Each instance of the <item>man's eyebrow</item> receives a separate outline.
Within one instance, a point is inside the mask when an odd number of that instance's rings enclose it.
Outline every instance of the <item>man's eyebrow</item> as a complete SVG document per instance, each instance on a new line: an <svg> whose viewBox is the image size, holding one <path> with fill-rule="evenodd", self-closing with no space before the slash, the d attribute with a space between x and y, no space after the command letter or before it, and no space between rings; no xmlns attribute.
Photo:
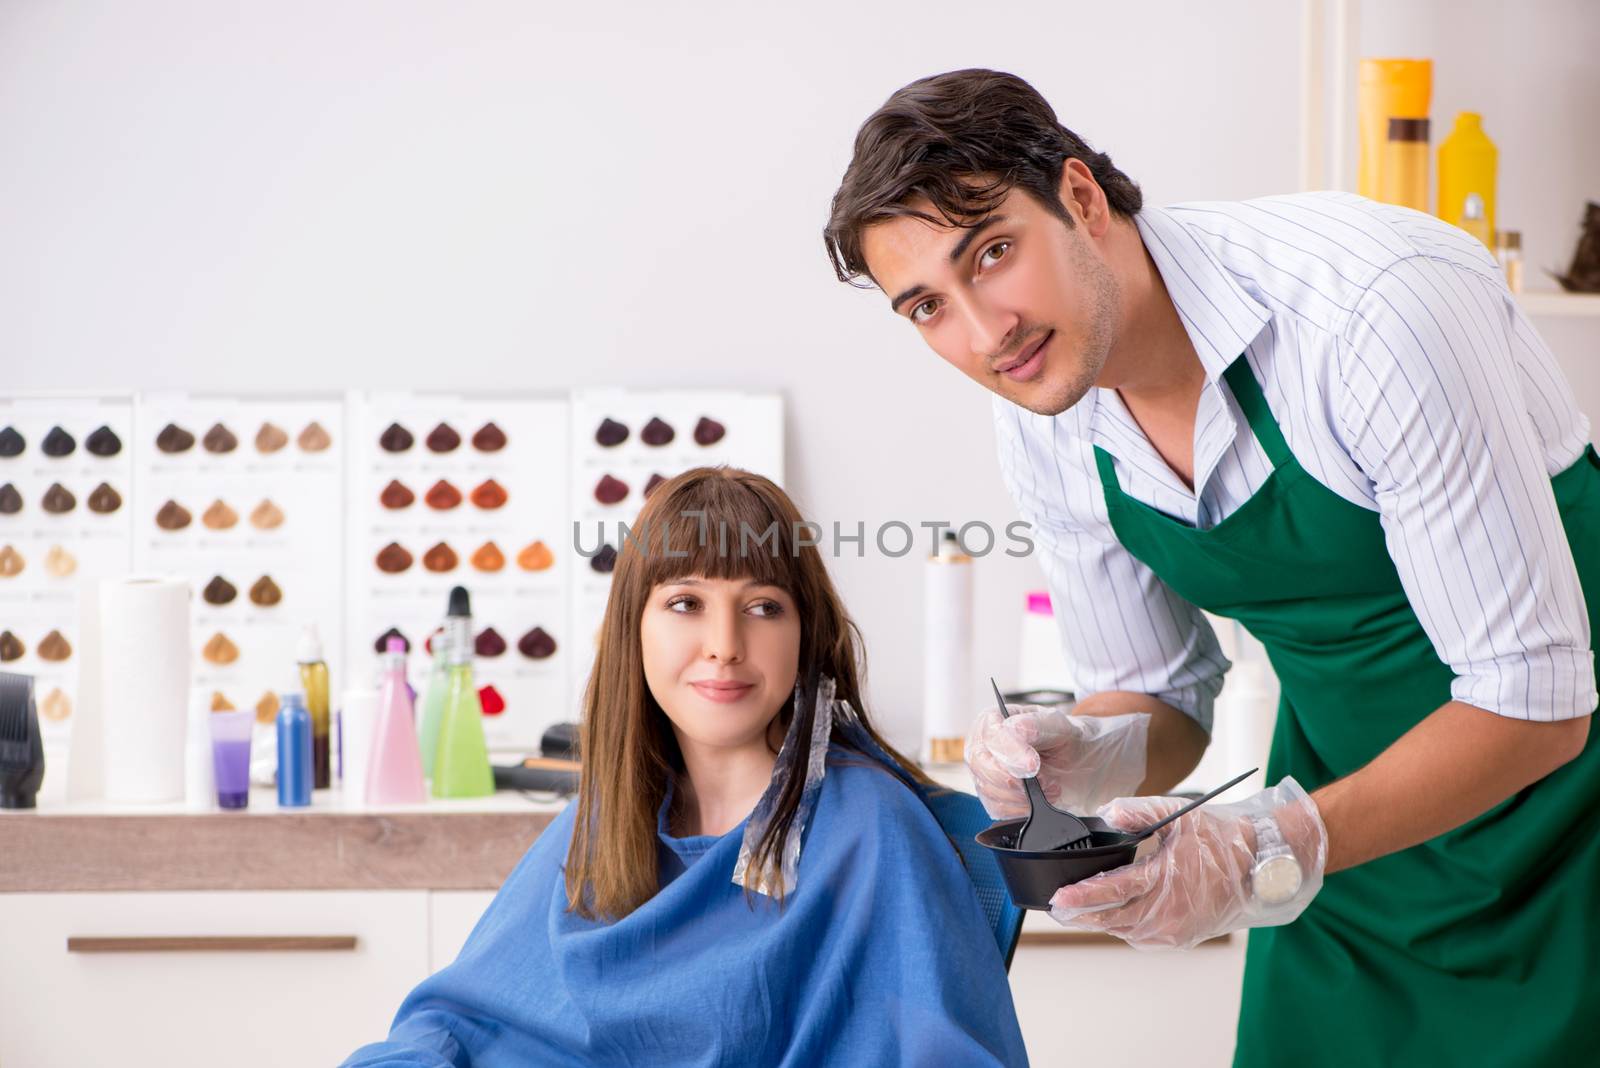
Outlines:
<svg viewBox="0 0 1600 1068"><path fill-rule="evenodd" d="M992 215L977 225L968 229L953 247L948 258L952 264L958 262L975 240L992 227L1008 221L1008 217L1003 215ZM926 291L927 287L920 283L905 290L891 301L891 310L898 314L900 305Z"/></svg>

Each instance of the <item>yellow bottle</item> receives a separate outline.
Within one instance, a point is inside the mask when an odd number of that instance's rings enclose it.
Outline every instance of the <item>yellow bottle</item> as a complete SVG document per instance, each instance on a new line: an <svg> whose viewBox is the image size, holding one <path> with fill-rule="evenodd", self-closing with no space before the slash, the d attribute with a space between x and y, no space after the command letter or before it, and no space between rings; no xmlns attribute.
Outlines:
<svg viewBox="0 0 1600 1068"><path fill-rule="evenodd" d="M1382 199L1380 186L1391 118L1424 118L1428 116L1431 96L1431 60L1378 58L1360 60L1358 98L1360 155L1357 192L1367 198Z"/></svg>
<svg viewBox="0 0 1600 1068"><path fill-rule="evenodd" d="M1390 118L1376 199L1424 212L1428 207L1428 155L1429 121L1425 118Z"/></svg>
<svg viewBox="0 0 1600 1068"><path fill-rule="evenodd" d="M1456 117L1454 129L1441 144L1438 153L1438 218L1471 232L1487 245L1491 245L1495 227L1495 209L1497 148L1483 131L1481 114L1461 111ZM1476 193L1482 204L1481 214L1467 211L1468 199ZM1479 214L1480 218L1468 219L1471 214Z"/></svg>

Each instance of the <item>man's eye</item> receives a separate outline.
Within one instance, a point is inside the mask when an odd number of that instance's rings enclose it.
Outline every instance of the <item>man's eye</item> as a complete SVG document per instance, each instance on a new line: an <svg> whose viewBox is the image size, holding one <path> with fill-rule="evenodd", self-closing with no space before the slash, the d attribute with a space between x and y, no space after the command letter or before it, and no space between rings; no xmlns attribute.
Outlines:
<svg viewBox="0 0 1600 1068"><path fill-rule="evenodd" d="M911 318L914 323L925 323L937 309L937 300L929 299L919 304L912 310Z"/></svg>
<svg viewBox="0 0 1600 1068"><path fill-rule="evenodd" d="M990 265L1002 258L1009 252L1009 241L1001 241L986 249L980 258L980 263L985 266Z"/></svg>

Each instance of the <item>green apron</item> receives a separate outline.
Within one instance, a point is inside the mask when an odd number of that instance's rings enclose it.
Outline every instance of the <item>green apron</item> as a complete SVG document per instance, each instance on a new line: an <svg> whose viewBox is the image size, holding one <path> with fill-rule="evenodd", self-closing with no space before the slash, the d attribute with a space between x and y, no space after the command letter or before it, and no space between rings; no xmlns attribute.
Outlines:
<svg viewBox="0 0 1600 1068"><path fill-rule="evenodd" d="M1472 821L1422 844L1327 877L1324 888L1295 923L1250 933L1235 1066L1380 1065L1573 1065L1600 1061L1600 732L1593 732L1581 756ZM1450 698L1451 670L1438 657L1407 599L1375 512L1345 500L1309 476L1291 454L1246 360L1240 357L1223 376L1275 470L1256 494L1210 530L1196 529L1122 493L1109 454L1095 450L1112 526L1121 543L1191 604L1238 621L1265 645L1283 692L1267 772L1269 783L1291 774L1309 791L1359 769ZM1591 633L1600 635L1600 461L1592 447L1551 482L1586 595Z"/></svg>

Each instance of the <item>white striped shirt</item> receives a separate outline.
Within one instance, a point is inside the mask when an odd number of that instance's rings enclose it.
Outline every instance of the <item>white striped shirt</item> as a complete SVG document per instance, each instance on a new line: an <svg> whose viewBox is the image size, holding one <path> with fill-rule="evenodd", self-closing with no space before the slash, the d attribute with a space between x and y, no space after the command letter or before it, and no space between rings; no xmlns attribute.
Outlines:
<svg viewBox="0 0 1600 1068"><path fill-rule="evenodd" d="M1202 530L1217 524L1261 488L1272 468L1221 376L1243 352L1296 459L1309 475L1340 497L1377 512L1403 587L1438 655L1454 671L1452 698L1516 719L1553 720L1589 714L1597 702L1585 601L1548 479L1581 456L1590 428L1551 353L1517 308L1493 259L1475 239L1426 215L1333 192L1143 209L1135 221L1207 374L1195 421L1193 493L1157 454L1115 391L1096 388L1058 417L1037 416L996 395L993 406L1001 471L1021 516L1032 524L1078 691L1128 690L1156 695L1210 727L1212 704L1228 665L1205 618L1120 545L1112 531L1092 451L1097 444L1111 454L1124 493Z"/></svg>

